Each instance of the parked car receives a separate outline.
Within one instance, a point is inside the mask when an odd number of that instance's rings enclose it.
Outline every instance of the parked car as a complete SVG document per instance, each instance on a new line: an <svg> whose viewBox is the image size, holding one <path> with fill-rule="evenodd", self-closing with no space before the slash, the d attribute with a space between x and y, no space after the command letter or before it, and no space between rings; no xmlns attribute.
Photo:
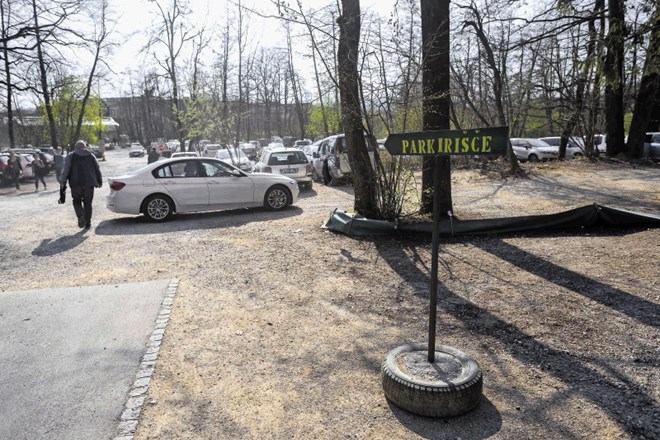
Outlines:
<svg viewBox="0 0 660 440"><path fill-rule="evenodd" d="M660 132L650 132L646 134L645 142L643 146L643 150L642 157L647 158L656 162L660 162Z"/></svg>
<svg viewBox="0 0 660 440"><path fill-rule="evenodd" d="M98 159L104 159L104 153L99 146L95 145L91 145L89 148L89 149L94 156ZM130 155L130 150L129 152L129 157Z"/></svg>
<svg viewBox="0 0 660 440"><path fill-rule="evenodd" d="M252 161L256 160L257 154L257 148L255 144L251 143L239 143L239 149L241 149L245 154L248 158L248 159Z"/></svg>
<svg viewBox="0 0 660 440"><path fill-rule="evenodd" d="M38 148L39 151L44 154L46 159L48 159L44 162L47 164L50 171L54 170L55 166L54 161L54 157L56 153L55 149L49 145L43 145ZM42 157L42 160L44 160L44 157Z"/></svg>
<svg viewBox="0 0 660 440"><path fill-rule="evenodd" d="M326 138L320 141L318 152L314 154L314 160L312 166L312 175L314 180L326 182L328 184L334 184L339 181L350 179L352 171L348 160L346 140L344 134L338 134ZM365 141L373 165L374 158L373 149L365 134Z"/></svg>
<svg viewBox="0 0 660 440"><path fill-rule="evenodd" d="M38 154L41 160L46 164L47 170L49 172L54 169L54 157L51 155L43 152L37 149L30 146L24 146L18 148L10 149L16 154L21 154L33 156L36 154ZM30 158L30 162L34 159Z"/></svg>
<svg viewBox="0 0 660 440"><path fill-rule="evenodd" d="M314 156L314 154L318 154L319 147L321 142L321 140L318 141L310 145L305 146L301 149L306 156L310 164L313 164Z"/></svg>
<svg viewBox="0 0 660 440"><path fill-rule="evenodd" d="M271 173L285 175L297 181L302 188L312 189L313 181L311 175L312 169L305 154L300 150L293 148L267 148L263 149L258 161L254 167L255 172Z"/></svg>
<svg viewBox="0 0 660 440"><path fill-rule="evenodd" d="M226 147L220 144L207 144L202 151L202 156L205 157L216 157L217 152L225 148Z"/></svg>
<svg viewBox="0 0 660 440"><path fill-rule="evenodd" d="M249 173L253 171L254 164L241 149L223 149L217 151L216 158L224 162L234 166L240 169L245 172Z"/></svg>
<svg viewBox="0 0 660 440"><path fill-rule="evenodd" d="M0 155L0 186L4 186L8 184L11 180L10 176L7 174L7 170L8 166L7 163L9 159L9 155L1 154Z"/></svg>
<svg viewBox="0 0 660 440"><path fill-rule="evenodd" d="M14 153L14 154L19 158L21 165L23 169L23 172L19 180L28 179L34 178L34 174L32 166L32 162L34 158L32 154ZM3 181L5 176L4 172L6 169L6 164L9 158L9 153L4 152L0 155L0 159L5 165L4 167L0 167L3 175Z"/></svg>
<svg viewBox="0 0 660 440"><path fill-rule="evenodd" d="M600 154L606 154L607 150L607 138L606 134L598 134L594 135L594 149Z"/></svg>
<svg viewBox="0 0 660 440"><path fill-rule="evenodd" d="M566 158L573 158L577 157L584 156L584 149L583 145L582 140L574 137L570 137L568 141L566 149ZM551 137L547 137L539 138L540 140L545 142L551 146L556 148L558 153L561 141L561 136L553 136Z"/></svg>
<svg viewBox="0 0 660 440"><path fill-rule="evenodd" d="M191 151L187 151L189 152L176 152L171 155L171 158L194 157L199 157L199 155L197 152Z"/></svg>
<svg viewBox="0 0 660 440"><path fill-rule="evenodd" d="M106 199L107 208L113 212L138 215L142 214L150 221L158 222L166 220L174 213L194 212L263 206L272 210L281 210L298 201L299 189L296 181L284 175L259 173L248 174L217 159L199 157L201 158L174 158L152 163L128 175L108 179L110 191Z"/></svg>
<svg viewBox="0 0 660 440"><path fill-rule="evenodd" d="M137 143L133 143L130 145L129 152L129 157L144 157L145 153L145 150L141 144Z"/></svg>
<svg viewBox="0 0 660 440"><path fill-rule="evenodd" d="M302 139L300 140L296 140L294 143L294 147L299 149L303 149L303 147L307 146L312 144L312 141L309 139Z"/></svg>
<svg viewBox="0 0 660 440"><path fill-rule="evenodd" d="M538 139L530 138L511 138L510 140L515 154L520 162L532 162L545 161L553 159L557 159L559 150Z"/></svg>

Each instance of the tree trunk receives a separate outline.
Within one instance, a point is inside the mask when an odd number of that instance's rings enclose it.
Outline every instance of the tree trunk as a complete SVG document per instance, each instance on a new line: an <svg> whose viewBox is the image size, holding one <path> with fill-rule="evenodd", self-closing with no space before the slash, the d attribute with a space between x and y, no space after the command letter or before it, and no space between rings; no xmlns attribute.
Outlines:
<svg viewBox="0 0 660 440"><path fill-rule="evenodd" d="M380 213L378 207L375 174L370 159L365 140L359 94L358 55L360 32L360 5L359 0L342 0L342 14L337 20L340 31L339 45L337 54L338 74L338 79L344 130L347 145L349 162L351 166L355 197L354 202L354 210L365 217L374 218L380 218Z"/></svg>
<svg viewBox="0 0 660 440"><path fill-rule="evenodd" d="M610 14L609 21L609 30L607 40L607 51L604 69L606 85L605 92L605 107L607 142L607 156L615 156L620 153L624 152L624 123L623 90L624 42L625 35L624 24L624 0L608 0Z"/></svg>
<svg viewBox="0 0 660 440"><path fill-rule="evenodd" d="M7 95L6 96L7 100L6 104L7 108L7 123L9 143L10 148L15 148L15 140L13 118L13 98L12 94L13 92L9 54L7 48L8 42L6 39L6 33L9 23L9 15L6 22L5 19L5 15L4 2L0 0L0 16L3 35L3 44L2 51L4 59L5 83Z"/></svg>
<svg viewBox="0 0 660 440"><path fill-rule="evenodd" d="M44 100L44 105L49 126L49 131L51 144L53 148L58 147L56 126L53 114L50 96L50 92L48 87L46 67L43 54L41 36L38 20L38 16L36 4L36 0L32 0L33 13L33 17L35 25L35 36L38 60L40 79L40 83Z"/></svg>
<svg viewBox="0 0 660 440"><path fill-rule="evenodd" d="M436 130L449 129L450 117L450 95L449 80L450 76L449 37L449 0L421 0L423 60L422 75L423 99L423 130ZM439 191L440 212L445 216L453 210L451 192L451 167L450 156L444 155L436 162L433 156L424 156L423 161L422 190L422 201L421 212L426 213L433 212L433 191ZM434 186L434 173L439 173L439 187Z"/></svg>
<svg viewBox="0 0 660 440"><path fill-rule="evenodd" d="M649 41L643 74L634 107L634 111L625 153L627 158L634 159L642 158L644 140L647 129L652 119L658 97L660 96L660 7L656 6L656 8L652 22L652 29Z"/></svg>

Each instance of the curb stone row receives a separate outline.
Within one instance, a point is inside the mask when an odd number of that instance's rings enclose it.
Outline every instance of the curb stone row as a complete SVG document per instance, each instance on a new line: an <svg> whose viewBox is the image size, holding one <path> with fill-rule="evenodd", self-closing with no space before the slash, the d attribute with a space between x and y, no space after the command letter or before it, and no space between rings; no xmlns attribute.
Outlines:
<svg viewBox="0 0 660 440"><path fill-rule="evenodd" d="M169 320L174 298L175 298L179 281L178 279L173 279L168 285L165 298L161 304L161 308L157 317L155 328L150 337L134 381L129 391L128 398L124 406L124 409L120 417L116 435L113 440L133 440L140 416L145 400L151 378L153 374L160 346Z"/></svg>

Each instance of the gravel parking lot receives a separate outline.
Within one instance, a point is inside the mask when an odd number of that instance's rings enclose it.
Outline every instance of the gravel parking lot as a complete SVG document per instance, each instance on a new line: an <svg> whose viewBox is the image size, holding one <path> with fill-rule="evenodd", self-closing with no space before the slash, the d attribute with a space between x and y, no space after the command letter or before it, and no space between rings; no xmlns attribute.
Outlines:
<svg viewBox="0 0 660 440"><path fill-rule="evenodd" d="M166 224L149 224L140 217L118 215L105 210L107 183L97 192L91 231L79 230L71 205L57 206L57 187L49 176L48 191L34 192L33 185L0 189L3 230L0 240L2 291L9 291L180 278L176 300L136 435L136 439L296 438L579 439L660 439L660 229L582 230L535 234L447 238L442 241L437 342L464 350L479 362L484 373L484 399L478 409L457 419L437 420L413 416L389 404L382 394L379 368L388 351L400 344L426 340L431 249L429 237L412 236L357 240L322 230L331 210L352 208L351 188L316 185L290 209L275 213L258 209L176 216ZM470 169L454 170L452 185L455 215L463 219L551 213L592 203L660 214L660 169L656 166L575 160L562 164L525 165L529 179L497 180ZM128 158L127 150L114 150L101 165L104 178L147 163L145 158Z"/></svg>

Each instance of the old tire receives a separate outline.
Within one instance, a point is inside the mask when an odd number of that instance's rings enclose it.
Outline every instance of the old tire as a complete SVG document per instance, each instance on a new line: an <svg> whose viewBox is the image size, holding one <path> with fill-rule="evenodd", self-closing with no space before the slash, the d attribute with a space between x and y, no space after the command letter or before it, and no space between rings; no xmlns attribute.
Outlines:
<svg viewBox="0 0 660 440"><path fill-rule="evenodd" d="M276 185L268 189L264 197L264 205L267 209L275 211L284 209L292 203L292 197L288 189L280 185Z"/></svg>
<svg viewBox="0 0 660 440"><path fill-rule="evenodd" d="M478 406L482 395L483 381L481 370L477 362L461 351L448 346L436 346L434 364L428 362L427 343L417 343L400 346L389 352L382 366L382 384L386 398L397 406L414 414L431 417L452 417L464 414Z"/></svg>
<svg viewBox="0 0 660 440"><path fill-rule="evenodd" d="M161 222L167 220L172 214L174 210L174 203L169 197L161 194L154 194L145 199L142 211L147 219L152 222Z"/></svg>

